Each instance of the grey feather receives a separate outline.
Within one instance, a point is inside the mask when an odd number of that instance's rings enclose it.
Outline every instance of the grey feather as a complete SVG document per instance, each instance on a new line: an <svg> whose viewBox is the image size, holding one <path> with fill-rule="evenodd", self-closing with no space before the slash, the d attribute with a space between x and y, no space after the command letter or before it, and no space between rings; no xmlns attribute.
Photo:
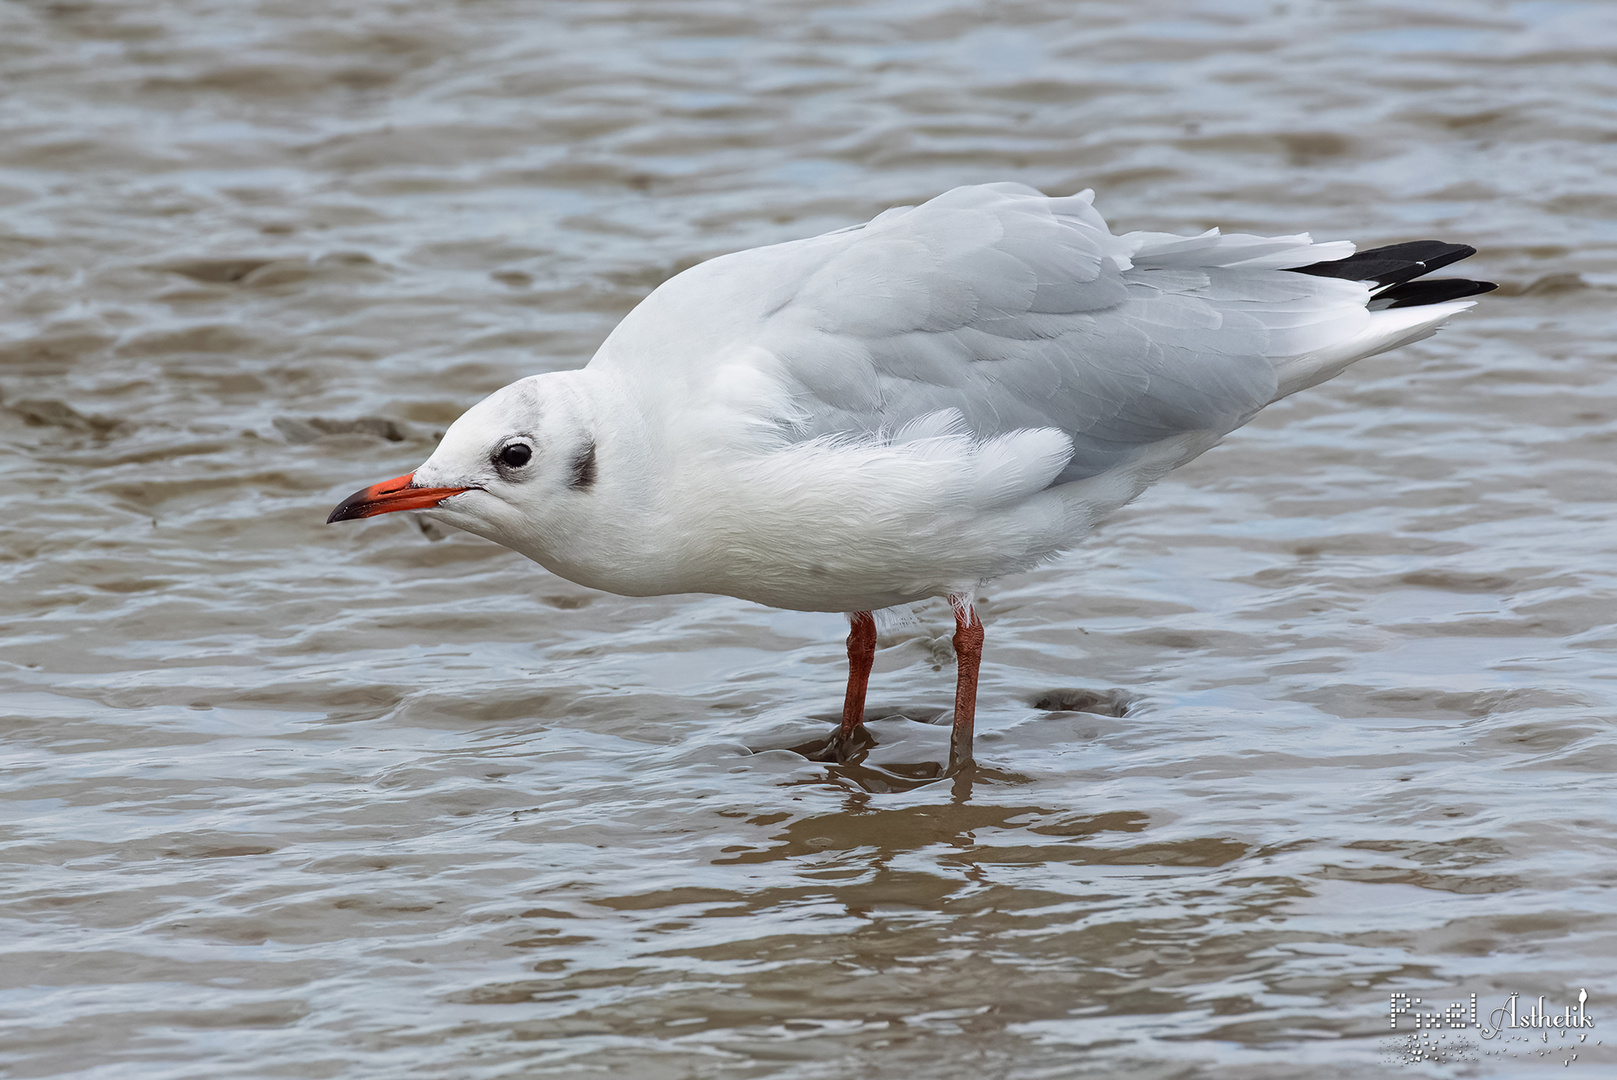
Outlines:
<svg viewBox="0 0 1617 1080"><path fill-rule="evenodd" d="M771 316L758 342L782 358L807 415L804 437L851 431L893 431L933 410L957 408L974 434L984 438L1020 428L1054 427L1073 437L1074 456L1058 483L1094 475L1123 462L1141 447L1189 431L1229 432L1275 397L1274 331L1300 330L1309 339L1342 298L1305 276L1213 265L1229 257L1217 241L1231 239L1244 259L1308 247L1306 238L1169 238L1171 251L1130 259L1137 237L1111 237L1087 202L977 188L960 191L853 233Z"/></svg>
<svg viewBox="0 0 1617 1080"><path fill-rule="evenodd" d="M935 411L957 410L972 433L983 439L1018 429L1055 428L1071 436L1075 453L1057 483L1090 477L1125 462L1151 444L1190 432L1226 433L1244 423L1277 394L1276 360L1300 356L1344 336L1345 320L1363 319L1368 289L1358 283L1279 270L1351 254L1350 244L1315 244L1306 236L1111 234L1087 194L1052 199L1019 184L958 188L920 206L889 211L864 226L713 260L666 283L617 329L602 354L655 356L677 338L717 359L728 348L763 348L779 359L794 408L789 433L798 439L849 433L892 433Z"/></svg>

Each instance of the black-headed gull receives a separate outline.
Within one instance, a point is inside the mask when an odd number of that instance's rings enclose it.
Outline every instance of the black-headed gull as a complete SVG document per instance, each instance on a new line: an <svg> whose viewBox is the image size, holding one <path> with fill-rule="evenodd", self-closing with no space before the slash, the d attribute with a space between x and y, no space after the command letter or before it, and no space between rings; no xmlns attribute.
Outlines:
<svg viewBox="0 0 1617 1080"><path fill-rule="evenodd" d="M713 259L664 282L618 325L584 369L525 377L486 398L452 424L436 451L414 473L361 490L333 510L330 522L412 509L514 549L557 574L587 586L630 596L715 592L787 609L849 612L849 680L837 746L846 750L861 722L876 636L872 611L943 595L954 608L958 664L952 766L969 759L983 630L971 603L982 582L1031 567L1074 545L1097 521L1282 397L1332 377L1356 360L1424 338L1494 285L1465 279L1413 279L1474 253L1471 247L1424 240L1355 254L1353 244L1293 236L1112 234L1086 192L1054 199L1017 183L956 188L919 206L891 209L865 225Z"/></svg>

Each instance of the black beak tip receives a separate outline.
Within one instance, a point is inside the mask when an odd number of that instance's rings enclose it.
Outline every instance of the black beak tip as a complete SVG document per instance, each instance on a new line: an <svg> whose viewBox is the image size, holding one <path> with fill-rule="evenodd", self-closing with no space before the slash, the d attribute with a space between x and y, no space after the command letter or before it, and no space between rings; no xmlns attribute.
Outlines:
<svg viewBox="0 0 1617 1080"><path fill-rule="evenodd" d="M327 525L341 521L357 519L365 517L367 489L355 493L336 506L330 513L326 521Z"/></svg>

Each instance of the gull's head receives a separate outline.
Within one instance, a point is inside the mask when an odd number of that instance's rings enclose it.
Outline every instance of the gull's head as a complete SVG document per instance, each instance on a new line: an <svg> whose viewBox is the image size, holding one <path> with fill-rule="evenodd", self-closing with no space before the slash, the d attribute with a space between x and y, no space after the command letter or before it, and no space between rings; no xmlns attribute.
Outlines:
<svg viewBox="0 0 1617 1080"><path fill-rule="evenodd" d="M537 375L504 387L468 410L449 427L436 451L414 472L358 491L332 510L327 523L405 510L431 510L436 519L502 544L538 560L553 547L558 536L589 515L599 472L597 443L588 401L568 374Z"/></svg>

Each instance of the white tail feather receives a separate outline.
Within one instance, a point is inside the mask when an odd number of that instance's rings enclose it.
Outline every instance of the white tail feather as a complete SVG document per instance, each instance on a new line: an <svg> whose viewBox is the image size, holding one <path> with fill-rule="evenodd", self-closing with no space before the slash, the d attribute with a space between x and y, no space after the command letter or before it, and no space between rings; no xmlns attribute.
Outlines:
<svg viewBox="0 0 1617 1080"><path fill-rule="evenodd" d="M1276 359L1275 363L1278 379L1276 400L1330 379L1358 360L1411 343L1431 335L1452 316L1473 306L1475 301L1462 300L1430 305L1368 312L1361 330L1328 346L1294 357Z"/></svg>

